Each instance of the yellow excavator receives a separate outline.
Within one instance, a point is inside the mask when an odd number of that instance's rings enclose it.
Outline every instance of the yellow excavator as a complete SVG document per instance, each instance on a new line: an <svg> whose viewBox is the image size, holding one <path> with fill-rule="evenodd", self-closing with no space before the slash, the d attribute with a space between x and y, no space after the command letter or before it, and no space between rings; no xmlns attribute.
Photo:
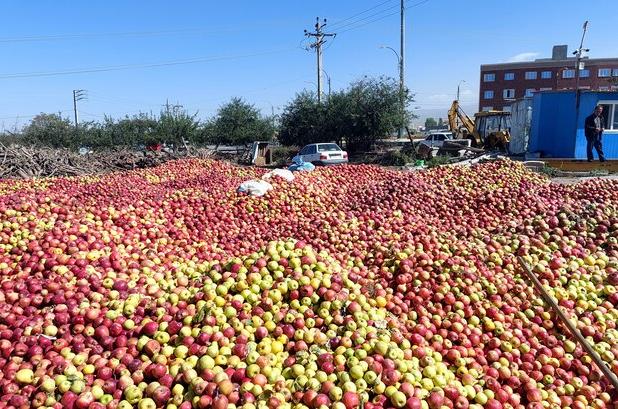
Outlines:
<svg viewBox="0 0 618 409"><path fill-rule="evenodd" d="M450 129L454 134L456 139L471 139L473 147L477 148L506 150L506 146L510 140L510 112L502 111L487 111L476 113L473 121L461 108L458 100L454 100L448 112L448 118ZM459 118L461 125L456 124Z"/></svg>

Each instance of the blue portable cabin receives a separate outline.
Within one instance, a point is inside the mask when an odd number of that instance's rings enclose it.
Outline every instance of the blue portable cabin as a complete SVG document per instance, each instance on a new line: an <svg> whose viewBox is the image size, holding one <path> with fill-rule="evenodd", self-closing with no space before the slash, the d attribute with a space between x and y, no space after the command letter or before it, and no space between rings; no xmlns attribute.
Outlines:
<svg viewBox="0 0 618 409"><path fill-rule="evenodd" d="M596 105L603 105L606 122L606 127L602 139L604 152L607 159L618 159L618 91L593 91L581 90L579 112L576 123L575 118L576 107L574 89L564 91L543 91L534 94L533 99L532 119L530 137L528 147L528 153L548 158L586 159L586 140L584 132L585 118L592 113Z"/></svg>

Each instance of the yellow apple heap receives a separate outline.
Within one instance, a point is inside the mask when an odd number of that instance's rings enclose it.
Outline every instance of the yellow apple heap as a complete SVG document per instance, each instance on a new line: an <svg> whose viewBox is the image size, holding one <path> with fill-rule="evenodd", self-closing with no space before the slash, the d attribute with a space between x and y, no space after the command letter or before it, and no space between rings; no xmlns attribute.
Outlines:
<svg viewBox="0 0 618 409"><path fill-rule="evenodd" d="M264 251L228 263L220 270L201 263L194 268L181 268L166 279L173 291L163 295L175 305L182 301L195 308L187 308L177 335L169 339L167 321L158 322L158 330L150 337L142 335L137 344L144 362L165 362L173 376L184 373L186 387L176 387L171 399L180 402L189 399L198 403L205 381L199 374L209 370L214 374L219 388L231 381L225 369L242 369L248 380L235 385L243 393L250 393L258 400L276 399L284 407L289 406L294 393L301 392L300 399L311 405L318 393L325 393L333 407L346 407L340 402L346 392L357 394L360 401L366 402L384 393L396 407L403 407L408 397L400 391L402 382L419 388L418 396L425 399L432 389L448 386L464 388L442 361L442 356L429 348L423 351L422 357L415 356L415 349L399 332L399 324L385 309L386 300L382 297L370 300L362 294L359 285L350 281L344 269L325 253L315 254L311 248L290 241L270 243ZM221 337L205 348L205 354L189 355L183 338L220 334L229 329L232 336ZM377 358L382 365L392 365L391 379L384 379L370 368ZM139 298L131 298L116 305L120 314L130 305L137 307ZM244 339L242 353L234 353L238 336ZM156 312L159 317L166 317L166 309L159 307ZM239 316L241 310L248 314L243 320ZM332 384L326 391L322 385L328 382ZM332 365L330 369L321 368L320 364ZM153 340L158 344L146 349ZM305 398L306 391L316 391ZM204 295L196 301L198 292Z"/></svg>

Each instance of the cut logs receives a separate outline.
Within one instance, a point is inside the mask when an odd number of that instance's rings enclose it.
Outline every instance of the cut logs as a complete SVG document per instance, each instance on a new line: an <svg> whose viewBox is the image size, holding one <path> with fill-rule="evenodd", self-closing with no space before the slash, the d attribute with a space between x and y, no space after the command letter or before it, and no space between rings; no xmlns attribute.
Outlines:
<svg viewBox="0 0 618 409"><path fill-rule="evenodd" d="M0 179L12 179L31 178L76 176L107 173L122 170L145 168L157 166L171 160L187 157L209 157L212 151L204 149L192 149L188 152L178 153L156 152L142 152L123 149L108 151L97 151L83 155L68 149L60 149L44 147L30 147L14 145L7 146L0 143Z"/></svg>

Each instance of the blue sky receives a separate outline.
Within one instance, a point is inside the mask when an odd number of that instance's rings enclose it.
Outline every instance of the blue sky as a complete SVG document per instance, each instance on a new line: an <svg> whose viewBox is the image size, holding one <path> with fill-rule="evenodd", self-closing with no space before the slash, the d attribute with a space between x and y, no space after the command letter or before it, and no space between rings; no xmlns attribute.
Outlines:
<svg viewBox="0 0 618 409"><path fill-rule="evenodd" d="M241 96L267 113L278 112L300 89L315 89L315 54L303 50L303 29L312 29L316 16L328 18L327 31L339 33L324 52L324 68L332 80L332 88L338 89L365 75L397 75L396 57L381 44L399 48L398 0L315 1L120 1L90 2L2 1L3 23L0 27L0 45L3 57L0 63L0 126L6 130L23 123L39 112L59 112L72 118L72 89L87 89L88 99L79 103L81 120L99 120L106 114L119 117L141 111L158 113L167 98L204 118L213 115L221 104L236 96ZM416 95L415 107L422 113L446 111L461 79L463 106L477 107L479 64L507 61L519 57L549 57L553 44L568 44L571 50L578 46L583 22L587 19L591 21L586 43L592 57L618 57L615 22L618 15L618 1L583 7L580 1L533 0L497 1L407 0L406 84ZM35 77L33 73L65 72L101 68L107 71ZM144 67L148 65L198 60L194 63ZM123 65L140 66L124 70L106 70Z"/></svg>

